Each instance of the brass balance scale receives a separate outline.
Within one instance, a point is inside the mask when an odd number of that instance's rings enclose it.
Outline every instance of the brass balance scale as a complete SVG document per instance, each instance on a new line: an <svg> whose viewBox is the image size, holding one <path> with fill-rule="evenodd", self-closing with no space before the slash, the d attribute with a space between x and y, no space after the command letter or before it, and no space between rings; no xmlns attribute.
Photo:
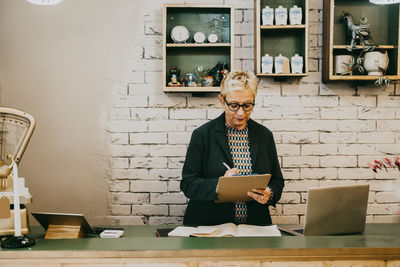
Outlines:
<svg viewBox="0 0 400 267"><path fill-rule="evenodd" d="M24 235L29 232L28 218L25 204L31 203L32 199L30 194L24 183L24 178L18 177L18 165L32 135L35 125L35 120L30 114L11 108L0 107L0 236L7 236L7 238L2 240L1 246L7 248L14 248L32 246L36 241Z"/></svg>

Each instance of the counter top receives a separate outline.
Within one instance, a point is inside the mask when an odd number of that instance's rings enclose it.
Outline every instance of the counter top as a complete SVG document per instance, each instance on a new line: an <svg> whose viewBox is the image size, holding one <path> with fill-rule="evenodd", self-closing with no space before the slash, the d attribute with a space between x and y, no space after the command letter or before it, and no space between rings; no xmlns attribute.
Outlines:
<svg viewBox="0 0 400 267"><path fill-rule="evenodd" d="M246 258L250 259L253 257L269 259L298 259L307 258L307 260L327 259L371 259L396 260L400 259L400 224L367 224L364 234L333 236L313 236L301 237L284 235L280 237L220 237L216 238L208 237L204 238L188 237L157 237L155 231L159 228L171 228L171 226L123 226L125 233L123 237L115 239L104 239L97 237L92 237L77 239L43 239L44 231L39 227L32 227L31 235L36 241L36 245L28 248L16 249L1 249L0 259L22 258L54 258L58 257L69 258L133 258L164 258L209 257L211 252L213 257Z"/></svg>

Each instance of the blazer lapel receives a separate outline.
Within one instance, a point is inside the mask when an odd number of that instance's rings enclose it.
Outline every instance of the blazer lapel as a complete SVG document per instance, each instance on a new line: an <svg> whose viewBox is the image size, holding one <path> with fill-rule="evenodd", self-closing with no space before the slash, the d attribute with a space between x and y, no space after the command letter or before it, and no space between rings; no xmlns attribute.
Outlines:
<svg viewBox="0 0 400 267"><path fill-rule="evenodd" d="M228 142L225 130L225 113L223 113L218 119L215 130L215 135L217 140L227 159L228 163L231 168L233 168L233 161Z"/></svg>
<svg viewBox="0 0 400 267"><path fill-rule="evenodd" d="M253 120L252 122L251 118L248 122L249 136L250 150L250 154L252 162L252 171L255 172L256 166L256 160L258 152L259 147L257 144L260 139L260 135L256 128L253 124Z"/></svg>

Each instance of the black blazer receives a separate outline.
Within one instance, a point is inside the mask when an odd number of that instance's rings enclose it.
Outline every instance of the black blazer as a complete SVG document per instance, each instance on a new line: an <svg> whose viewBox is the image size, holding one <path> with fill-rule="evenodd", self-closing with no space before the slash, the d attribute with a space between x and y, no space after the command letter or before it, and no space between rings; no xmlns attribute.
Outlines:
<svg viewBox="0 0 400 267"><path fill-rule="evenodd" d="M182 178L180 187L186 197L190 199L185 214L183 223L186 225L211 225L220 224L228 222L234 222L234 203L213 203L217 198L216 189L219 177L224 175L226 169L222 163L226 162L233 168L233 159L229 147L225 127L225 112L217 118L204 124L200 127L193 131L182 172ZM248 122L248 127L251 159L253 173L263 174L268 173L272 174L269 186L273 192L273 197L269 203L275 206L276 202L280 199L284 184L272 132L265 127L251 119ZM262 205L255 201L247 202L247 223L250 224L262 225L271 224L271 219L267 205Z"/></svg>

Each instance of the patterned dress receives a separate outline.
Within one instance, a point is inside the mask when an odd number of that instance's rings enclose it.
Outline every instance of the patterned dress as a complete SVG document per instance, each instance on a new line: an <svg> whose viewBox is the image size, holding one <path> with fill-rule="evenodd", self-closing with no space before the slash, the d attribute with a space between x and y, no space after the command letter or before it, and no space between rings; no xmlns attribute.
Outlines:
<svg viewBox="0 0 400 267"><path fill-rule="evenodd" d="M239 169L240 174L248 174L252 173L252 167L250 151L250 146L248 138L248 130L247 126L243 129L239 130L231 127L226 124L225 123L227 136L231 154L233 158L234 167ZM247 215L247 209L246 202L235 202L234 209L235 207L235 223L246 223Z"/></svg>

